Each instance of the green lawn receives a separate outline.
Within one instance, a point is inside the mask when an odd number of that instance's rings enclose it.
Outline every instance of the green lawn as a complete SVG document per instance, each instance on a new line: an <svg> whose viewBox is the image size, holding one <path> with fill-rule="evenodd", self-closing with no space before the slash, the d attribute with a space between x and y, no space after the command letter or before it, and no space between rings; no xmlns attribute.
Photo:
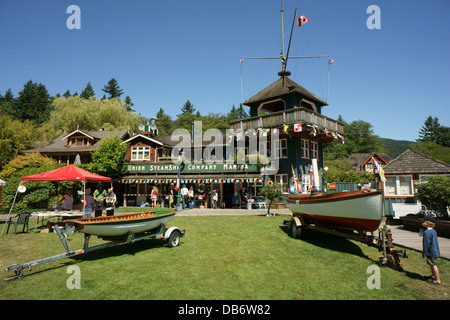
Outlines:
<svg viewBox="0 0 450 320"><path fill-rule="evenodd" d="M442 259L438 260L443 286L435 286L425 283L424 277L431 273L420 253L408 250L409 259L402 259L405 271L401 272L381 267L380 289L368 289L366 282L373 273L367 273L367 268L375 264L381 254L376 249L345 239L310 231L305 241L290 238L282 221L287 217L239 216L178 216L169 223L186 230L186 236L177 248L170 248L159 240L149 240L107 248L74 258L61 260L41 265L24 272L24 279L0 284L0 299L102 299L229 300L242 299L246 300L349 299L450 299L450 262ZM31 233L1 236L0 255L0 267L4 268L11 264L27 262L65 252L56 234ZM67 272L70 265L79 266L81 274L81 289L67 289L67 280L72 274ZM84 238L82 234L72 234L69 243L71 249L82 248ZM92 236L91 245L103 243ZM12 274L5 272L3 278Z"/></svg>

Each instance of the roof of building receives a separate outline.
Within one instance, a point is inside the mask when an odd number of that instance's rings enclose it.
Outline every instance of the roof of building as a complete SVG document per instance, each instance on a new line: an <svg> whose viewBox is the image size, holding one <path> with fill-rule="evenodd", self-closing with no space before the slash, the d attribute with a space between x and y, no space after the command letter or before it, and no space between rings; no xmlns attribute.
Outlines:
<svg viewBox="0 0 450 320"><path fill-rule="evenodd" d="M109 131L84 131L78 129L74 131L69 133L64 133L46 145L40 148L25 150L25 152L55 153L76 152L91 152L99 148L100 142L104 139L115 135L116 134L123 140L128 138L130 135L128 130ZM90 146L85 146L67 147L67 138L75 134L76 133L87 136L86 137L95 139L95 143Z"/></svg>
<svg viewBox="0 0 450 320"><path fill-rule="evenodd" d="M266 101L270 99L276 98L292 93L298 93L302 95L306 98L324 106L329 105L325 101L315 95L298 84L287 77L284 77L284 82L282 77L276 81L247 100L242 104L249 105L258 102Z"/></svg>
<svg viewBox="0 0 450 320"><path fill-rule="evenodd" d="M377 158L376 159L376 160L381 161L383 165L388 163L392 158L389 155L380 153L373 152L371 153L355 153L348 157L348 160L355 164L358 167L360 167L368 162L373 157Z"/></svg>
<svg viewBox="0 0 450 320"><path fill-rule="evenodd" d="M401 154L396 158L392 160L383 168L386 174L410 174L414 173L429 174L450 174L450 165L446 163L411 149L409 149Z"/></svg>

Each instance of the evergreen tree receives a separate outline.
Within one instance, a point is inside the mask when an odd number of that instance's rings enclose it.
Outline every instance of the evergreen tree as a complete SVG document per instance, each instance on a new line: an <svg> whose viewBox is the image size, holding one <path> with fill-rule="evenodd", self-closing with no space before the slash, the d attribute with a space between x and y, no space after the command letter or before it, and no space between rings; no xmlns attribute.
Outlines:
<svg viewBox="0 0 450 320"><path fill-rule="evenodd" d="M95 93L90 83L91 82L88 82L84 90L81 92L80 97L85 98L83 99L88 99L93 96L95 96Z"/></svg>
<svg viewBox="0 0 450 320"><path fill-rule="evenodd" d="M450 128L445 126L441 126L437 117L430 116L425 120L424 124L419 131L419 137L418 142L432 142L446 147L450 147Z"/></svg>
<svg viewBox="0 0 450 320"><path fill-rule="evenodd" d="M240 119L244 119L249 117L249 114L244 110L246 109L244 109L242 104L241 103L239 107L236 111L236 114L239 120Z"/></svg>
<svg viewBox="0 0 450 320"><path fill-rule="evenodd" d="M16 110L11 116L15 119L22 120L30 120L37 125L39 125L45 122L49 119L51 108L51 99L46 87L42 84L33 83L30 79L24 86L23 90L19 94L14 103Z"/></svg>
<svg viewBox="0 0 450 320"><path fill-rule="evenodd" d="M172 120L171 117L164 112L163 108L160 108L156 116L157 120L155 120L155 123L158 129L158 135L171 135L174 129L173 126L174 125Z"/></svg>
<svg viewBox="0 0 450 320"><path fill-rule="evenodd" d="M0 102L0 112L1 112L7 115L11 116L14 114L15 110L14 101L14 97L12 92L11 89L8 89L5 93L5 95L1 97Z"/></svg>
<svg viewBox="0 0 450 320"><path fill-rule="evenodd" d="M183 106L181 109L181 114L177 115L177 117L181 116L182 115L194 114L195 110L196 110L192 104L191 104L189 100L187 100L187 101Z"/></svg>
<svg viewBox="0 0 450 320"><path fill-rule="evenodd" d="M429 117L425 120L424 124L419 131L419 139L417 140L424 142L434 142L433 140L437 130L440 125L439 126L438 118L430 116L427 116Z"/></svg>
<svg viewBox="0 0 450 320"><path fill-rule="evenodd" d="M131 108L135 105L131 102L131 98L128 96L125 98L125 102L127 111L132 112L133 112L135 111Z"/></svg>
<svg viewBox="0 0 450 320"><path fill-rule="evenodd" d="M70 90L68 90L63 94L63 97L67 98L72 96L71 95Z"/></svg>
<svg viewBox="0 0 450 320"><path fill-rule="evenodd" d="M120 88L116 79L112 78L108 83L102 90L103 91L107 94L109 95L108 99L117 98L121 98L119 97L123 94L123 90L121 89Z"/></svg>

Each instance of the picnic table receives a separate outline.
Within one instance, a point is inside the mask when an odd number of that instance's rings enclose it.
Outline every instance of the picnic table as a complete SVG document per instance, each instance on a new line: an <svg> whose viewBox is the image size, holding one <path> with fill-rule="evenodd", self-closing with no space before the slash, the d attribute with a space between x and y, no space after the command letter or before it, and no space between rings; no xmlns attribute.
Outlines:
<svg viewBox="0 0 450 320"><path fill-rule="evenodd" d="M82 217L84 213L79 210L69 210L67 211L43 211L30 213L32 217L36 217L37 219L36 225L34 230L34 234L35 232L39 223L39 219L41 219L41 226L43 225L44 221L45 220L49 220L53 218L61 219L66 218L78 218Z"/></svg>

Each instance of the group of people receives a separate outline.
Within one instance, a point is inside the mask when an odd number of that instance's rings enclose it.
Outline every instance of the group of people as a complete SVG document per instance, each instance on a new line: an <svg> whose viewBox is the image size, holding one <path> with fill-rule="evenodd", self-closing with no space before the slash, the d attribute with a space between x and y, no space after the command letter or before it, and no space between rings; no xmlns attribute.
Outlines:
<svg viewBox="0 0 450 320"><path fill-rule="evenodd" d="M92 212L97 209L108 208L114 208L117 201L117 198L112 188L104 190L102 185L98 184L97 188L91 196L91 188L86 188L82 194L81 203L82 201L82 211L86 213L83 216L84 218L92 216ZM62 204L62 210L72 210L74 200L72 192L73 192L72 188L68 188L66 192L60 201Z"/></svg>

